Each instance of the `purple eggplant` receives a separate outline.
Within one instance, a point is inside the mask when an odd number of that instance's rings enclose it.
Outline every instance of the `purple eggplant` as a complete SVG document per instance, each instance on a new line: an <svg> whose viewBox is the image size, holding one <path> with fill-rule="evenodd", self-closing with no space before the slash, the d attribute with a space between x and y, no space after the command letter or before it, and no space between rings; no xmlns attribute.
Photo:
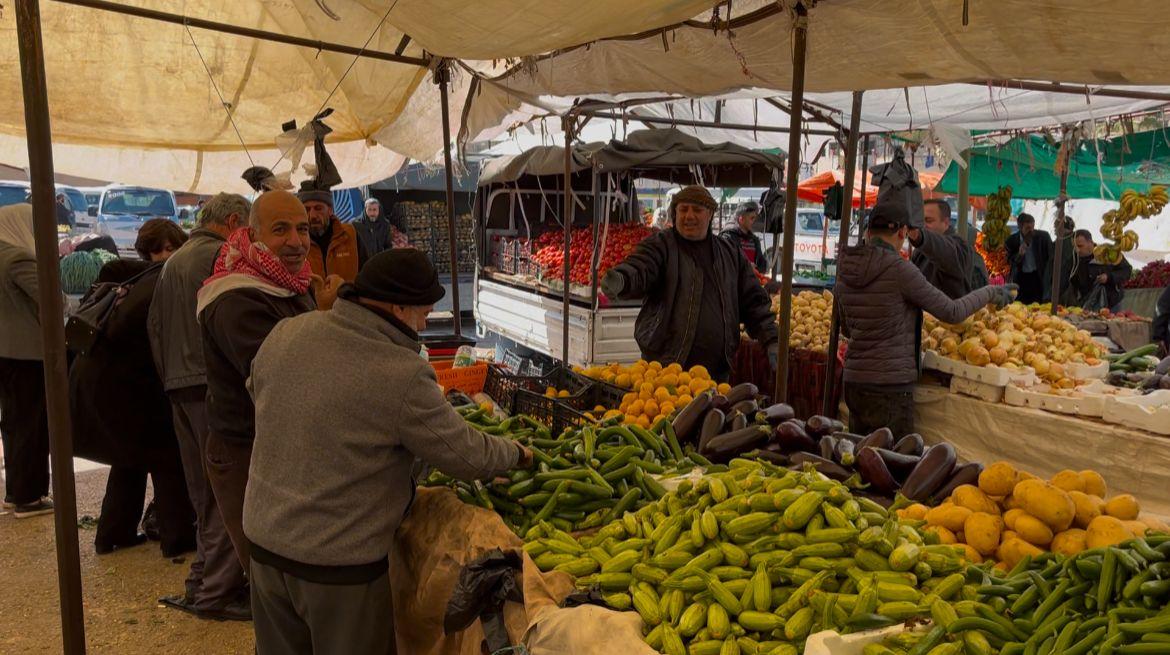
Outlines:
<svg viewBox="0 0 1170 655"><path fill-rule="evenodd" d="M790 405L783 403L776 403L757 412L755 416L756 421L762 423L766 422L775 425L781 422L794 418L795 414L793 409Z"/></svg>
<svg viewBox="0 0 1170 655"><path fill-rule="evenodd" d="M856 446L860 444L864 440L864 436L845 431L836 431L831 434L836 438L848 440Z"/></svg>
<svg viewBox="0 0 1170 655"><path fill-rule="evenodd" d="M753 418L760 408L754 399L741 401L732 405L732 410L737 411L746 416Z"/></svg>
<svg viewBox="0 0 1170 655"><path fill-rule="evenodd" d="M964 485L977 485L979 476L982 472L984 468L982 464L975 462L956 466L948 481L932 495L941 502L941 501L949 497L957 487Z"/></svg>
<svg viewBox="0 0 1170 655"><path fill-rule="evenodd" d="M717 394L712 397L710 404L710 407L721 411L725 413L727 412L731 405L726 396L722 394Z"/></svg>
<svg viewBox="0 0 1170 655"><path fill-rule="evenodd" d="M923 454L925 447L924 441L921 435L917 433L911 433L899 439L892 449L893 451L901 454L919 457Z"/></svg>
<svg viewBox="0 0 1170 655"><path fill-rule="evenodd" d="M875 491L885 495L893 495L897 490L899 486L876 448L870 447L860 448L857 454L856 467L861 474L863 480L869 484Z"/></svg>
<svg viewBox="0 0 1170 655"><path fill-rule="evenodd" d="M737 414L731 422L731 430L735 431L748 427L748 417L742 414Z"/></svg>
<svg viewBox="0 0 1170 655"><path fill-rule="evenodd" d="M822 458L830 460L834 460L834 454L837 440L830 435L823 435L819 441L819 453Z"/></svg>
<svg viewBox="0 0 1170 655"><path fill-rule="evenodd" d="M767 447L752 452L752 456L761 460L766 461L781 466L787 466L789 463L789 458L783 454L769 449Z"/></svg>
<svg viewBox="0 0 1170 655"><path fill-rule="evenodd" d="M754 384L745 382L737 385L731 388L726 395L729 403L733 405L745 400L754 400L759 393L759 389Z"/></svg>
<svg viewBox="0 0 1170 655"><path fill-rule="evenodd" d="M783 451L788 453L797 452L813 452L817 450L817 443L804 429L799 423L792 421L786 421L777 426L773 432L772 441L780 446Z"/></svg>
<svg viewBox="0 0 1170 655"><path fill-rule="evenodd" d="M749 427L717 436L709 440L705 450L700 448L700 454L714 461L725 462L738 455L763 445L766 441L771 431L770 427L753 425Z"/></svg>
<svg viewBox="0 0 1170 655"><path fill-rule="evenodd" d="M949 479L955 466L956 454L953 446L947 443L941 443L928 448L918 463L902 485L902 494L912 500L919 502L925 502Z"/></svg>
<svg viewBox="0 0 1170 655"><path fill-rule="evenodd" d="M854 442L848 439L833 436L836 440L834 451L834 459L844 466L853 466L856 458L856 450Z"/></svg>
<svg viewBox="0 0 1170 655"><path fill-rule="evenodd" d="M807 431L807 425L805 421L801 419L797 418L793 418L784 422L796 424L803 430Z"/></svg>
<svg viewBox="0 0 1170 655"><path fill-rule="evenodd" d="M873 431L864 438L862 442L858 444L858 449L869 447L891 449L894 444L892 431L886 427L882 427Z"/></svg>
<svg viewBox="0 0 1170 655"><path fill-rule="evenodd" d="M839 421L824 416L814 415L807 420L806 425L806 430L812 436L821 436L844 429L844 424Z"/></svg>
<svg viewBox="0 0 1170 655"><path fill-rule="evenodd" d="M816 470L834 480L843 481L848 479L853 473L832 461L811 453L803 452L799 452L789 456L789 460L791 464L790 468L794 470L801 470L806 463L812 465Z"/></svg>
<svg viewBox="0 0 1170 655"><path fill-rule="evenodd" d="M722 411L718 409L710 409L704 417L699 434L698 445L699 451L703 450L709 441L723 432L724 422L724 415Z"/></svg>
<svg viewBox="0 0 1170 655"><path fill-rule="evenodd" d="M674 419L672 425L678 440L683 443L695 441L702 418L709 408L713 394L708 391L700 394L696 397L680 411Z"/></svg>
<svg viewBox="0 0 1170 655"><path fill-rule="evenodd" d="M920 457L902 454L895 451L882 448L876 449L876 451L880 456L895 479L904 481L920 461Z"/></svg>
<svg viewBox="0 0 1170 655"><path fill-rule="evenodd" d="M732 425L736 418L743 415L737 410L731 408L726 411L723 428L723 432L731 431Z"/></svg>

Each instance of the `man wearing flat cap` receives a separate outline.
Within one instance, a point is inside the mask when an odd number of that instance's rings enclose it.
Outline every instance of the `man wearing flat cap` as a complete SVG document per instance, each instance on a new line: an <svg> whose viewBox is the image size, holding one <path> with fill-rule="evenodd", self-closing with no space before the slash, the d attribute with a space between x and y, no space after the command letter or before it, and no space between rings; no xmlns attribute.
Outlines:
<svg viewBox="0 0 1170 655"><path fill-rule="evenodd" d="M602 281L602 290L608 297L644 299L635 327L635 336L644 358L665 364L678 363L687 368L703 365L715 380L726 381L730 374L732 361L740 340L739 327L742 323L750 335L765 347L773 368L777 365L777 328L769 297L754 274L752 266L737 246L712 234L711 221L717 204L708 191L700 186L687 186L674 196L668 209L673 226L644 240L626 260L609 271Z"/></svg>
<svg viewBox="0 0 1170 655"><path fill-rule="evenodd" d="M739 204L735 212L735 226L722 232L720 236L729 241L741 250L748 261L761 273L765 273L769 263L760 238L752 229L759 215L759 206L753 200Z"/></svg>
<svg viewBox="0 0 1170 655"><path fill-rule="evenodd" d="M870 214L865 244L845 248L839 264L835 293L843 334L850 338L843 374L843 395L849 409L851 433L866 434L880 427L889 427L898 438L914 431L913 387L919 376L921 333L924 310L946 323L959 323L990 302L1003 306L1011 302L1014 285L980 288L954 300L932 285L918 268L901 256L909 228L909 216L904 201L879 201Z"/></svg>
<svg viewBox="0 0 1170 655"><path fill-rule="evenodd" d="M467 424L445 399L431 367L420 355L418 332L444 291L428 258L416 249L394 249L372 257L351 285L344 285L330 312L315 312L279 323L262 346L253 363L250 390L256 406L256 435L244 508L244 531L250 542L252 603L258 654L364 653L381 655L395 652L387 556L396 530L414 496L413 464L418 458L449 475L465 479L487 479L513 468L531 467L532 453L514 441L482 433Z"/></svg>
<svg viewBox="0 0 1170 655"><path fill-rule="evenodd" d="M328 190L303 187L297 194L304 206L309 218L311 243L308 259L313 274L325 280L331 275L338 275L346 282L353 282L362 264L362 252L354 226L340 221L334 213L332 192Z"/></svg>

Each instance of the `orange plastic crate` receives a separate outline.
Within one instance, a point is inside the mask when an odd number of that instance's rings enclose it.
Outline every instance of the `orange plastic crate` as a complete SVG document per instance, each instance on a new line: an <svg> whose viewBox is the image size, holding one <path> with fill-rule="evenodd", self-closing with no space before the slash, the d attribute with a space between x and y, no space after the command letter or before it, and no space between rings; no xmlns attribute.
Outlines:
<svg viewBox="0 0 1170 655"><path fill-rule="evenodd" d="M483 391L489 364L481 363L466 367L453 368L453 361L431 362L435 370L438 382L445 390L457 389L469 395Z"/></svg>

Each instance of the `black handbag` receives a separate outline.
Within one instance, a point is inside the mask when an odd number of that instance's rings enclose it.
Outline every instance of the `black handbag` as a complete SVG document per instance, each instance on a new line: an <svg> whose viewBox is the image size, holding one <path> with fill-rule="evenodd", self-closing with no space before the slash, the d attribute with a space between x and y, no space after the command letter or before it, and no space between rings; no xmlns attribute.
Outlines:
<svg viewBox="0 0 1170 655"><path fill-rule="evenodd" d="M117 283L106 282L93 284L82 299L78 310L68 318L65 328L65 338L67 349L75 354L89 355L99 340L117 307L128 294L136 282L147 273L155 270L156 266L151 266L123 282Z"/></svg>

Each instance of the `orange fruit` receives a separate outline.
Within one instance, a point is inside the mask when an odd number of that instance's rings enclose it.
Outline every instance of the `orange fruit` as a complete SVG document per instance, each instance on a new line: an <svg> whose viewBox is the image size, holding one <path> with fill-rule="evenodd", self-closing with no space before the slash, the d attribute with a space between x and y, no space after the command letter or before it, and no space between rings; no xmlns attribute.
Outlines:
<svg viewBox="0 0 1170 655"><path fill-rule="evenodd" d="M627 414L637 415L642 413L645 405L645 402L641 400L637 400L630 404L628 408Z"/></svg>
<svg viewBox="0 0 1170 655"><path fill-rule="evenodd" d="M659 405L659 410L663 416L669 416L673 414L675 410L675 405L671 402L665 402Z"/></svg>
<svg viewBox="0 0 1170 655"><path fill-rule="evenodd" d="M652 400L644 403L643 409L643 414L650 416L656 415L659 411L659 406L657 402Z"/></svg>
<svg viewBox="0 0 1170 655"><path fill-rule="evenodd" d="M677 407L682 407L690 403L693 399L691 395L687 394L679 395L675 404Z"/></svg>
<svg viewBox="0 0 1170 655"><path fill-rule="evenodd" d="M649 363L648 368L652 370L661 371L663 367L660 362L655 361Z"/></svg>
<svg viewBox="0 0 1170 655"><path fill-rule="evenodd" d="M710 375L706 368L701 365L697 365L692 367L689 372L692 378L709 379Z"/></svg>
<svg viewBox="0 0 1170 655"><path fill-rule="evenodd" d="M638 418L636 422L640 427L648 429L651 425L651 422L648 416L643 415Z"/></svg>
<svg viewBox="0 0 1170 655"><path fill-rule="evenodd" d="M631 377L628 373L623 373L618 375L614 378L614 382L617 386L625 388L629 388L631 384Z"/></svg>
<svg viewBox="0 0 1170 655"><path fill-rule="evenodd" d="M731 385L727 383L721 383L717 385L717 392L721 394L726 394L731 390Z"/></svg>

